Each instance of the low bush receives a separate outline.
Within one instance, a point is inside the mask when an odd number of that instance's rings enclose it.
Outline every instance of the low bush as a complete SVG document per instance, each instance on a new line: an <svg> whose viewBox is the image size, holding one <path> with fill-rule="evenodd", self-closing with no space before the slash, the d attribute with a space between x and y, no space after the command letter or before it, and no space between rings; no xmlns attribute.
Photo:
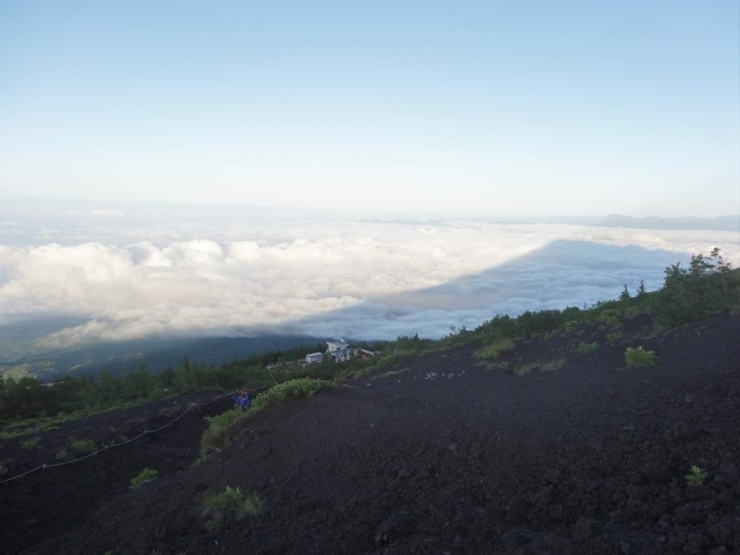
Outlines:
<svg viewBox="0 0 740 555"><path fill-rule="evenodd" d="M611 343L613 343L617 341L623 337L623 334L621 330L617 330L608 334L606 337L607 341Z"/></svg>
<svg viewBox="0 0 740 555"><path fill-rule="evenodd" d="M483 360L498 358L503 354L510 352L515 349L515 344L513 340L506 338L497 340L489 344L485 345L475 353L476 358Z"/></svg>
<svg viewBox="0 0 740 555"><path fill-rule="evenodd" d="M724 262L719 248L714 248L708 257L701 254L692 255L688 268L682 268L679 263L666 268L663 288L659 290L653 303L653 308L657 321L660 325L669 327L722 313L730 309L740 301L740 272L733 270L730 264Z"/></svg>
<svg viewBox="0 0 740 555"><path fill-rule="evenodd" d="M654 351L645 351L641 345L635 348L626 348L625 357L628 367L651 367L655 365L658 358Z"/></svg>
<svg viewBox="0 0 740 555"><path fill-rule="evenodd" d="M233 428L236 423L246 418L249 413L243 412L240 408L236 408L219 415L211 417L205 417L208 422L208 427L204 432L201 438L201 456L205 456L212 451L218 451L230 444L233 439Z"/></svg>
<svg viewBox="0 0 740 555"><path fill-rule="evenodd" d="M607 326L615 327L621 324L617 310L613 309L605 309L598 315L597 320L601 323Z"/></svg>
<svg viewBox="0 0 740 555"><path fill-rule="evenodd" d="M40 438L36 437L38 438L33 438L22 442L21 447L25 450L30 450L37 446L40 442Z"/></svg>
<svg viewBox="0 0 740 555"><path fill-rule="evenodd" d="M1 463L0 466L0 478L8 473L8 468L5 463L7 461L3 461L2 465Z"/></svg>
<svg viewBox="0 0 740 555"><path fill-rule="evenodd" d="M489 370L495 370L504 369L508 368L509 364L507 361L500 361L498 362L492 362L486 363L482 362L478 364Z"/></svg>
<svg viewBox="0 0 740 555"><path fill-rule="evenodd" d="M204 432L201 439L201 456L205 457L212 451L219 451L228 445L233 441L235 432L235 425L240 421L247 418L271 404L281 401L294 396L311 397L321 389L332 386L330 382L313 378L300 378L276 385L256 397L248 411L244 412L239 408L230 410L220 415L206 418L209 424L208 428Z"/></svg>
<svg viewBox="0 0 740 555"><path fill-rule="evenodd" d="M515 373L520 376L528 374L535 370L540 371L553 371L562 368L565 364L565 359L560 358L552 361L538 361L524 365L516 369Z"/></svg>
<svg viewBox="0 0 740 555"><path fill-rule="evenodd" d="M94 440L90 439L84 440L76 440L71 443L70 447L78 453L83 454L89 454L93 453L97 450L97 446Z"/></svg>
<svg viewBox="0 0 740 555"><path fill-rule="evenodd" d="M332 386L332 384L324 380L309 378L300 378L276 385L257 396L251 406L250 412L256 412L275 402L279 402L293 396L311 397L321 389Z"/></svg>
<svg viewBox="0 0 740 555"><path fill-rule="evenodd" d="M209 528L213 529L218 527L223 519L229 515L234 515L237 519L241 519L247 516L256 516L260 514L262 509L262 502L260 498L256 493L252 493L247 496L237 487L233 488L228 485L223 492L205 499L203 503L203 513L204 517L210 517Z"/></svg>
<svg viewBox="0 0 740 555"><path fill-rule="evenodd" d="M158 471L152 469L146 468L137 475L131 479L129 489L136 489L146 483L154 481L158 478Z"/></svg>
<svg viewBox="0 0 740 555"><path fill-rule="evenodd" d="M596 342L591 343L581 342L578 348L579 352L585 354L590 354L599 351L600 347L598 343Z"/></svg>

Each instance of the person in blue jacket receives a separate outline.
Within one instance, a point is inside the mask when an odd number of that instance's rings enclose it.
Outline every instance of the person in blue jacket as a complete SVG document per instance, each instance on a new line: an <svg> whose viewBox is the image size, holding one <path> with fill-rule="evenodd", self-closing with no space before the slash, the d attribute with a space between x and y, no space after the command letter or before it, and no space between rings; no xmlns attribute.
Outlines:
<svg viewBox="0 0 740 555"><path fill-rule="evenodd" d="M246 390L242 390L238 396L235 399L236 406L241 408L243 412L248 409L250 405L250 399Z"/></svg>

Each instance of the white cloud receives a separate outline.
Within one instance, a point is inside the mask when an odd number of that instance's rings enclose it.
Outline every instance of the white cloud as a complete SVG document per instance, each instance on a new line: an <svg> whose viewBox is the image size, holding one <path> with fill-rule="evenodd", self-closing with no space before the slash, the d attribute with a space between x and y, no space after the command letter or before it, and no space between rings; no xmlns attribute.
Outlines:
<svg viewBox="0 0 740 555"><path fill-rule="evenodd" d="M133 240L125 245L97 241L74 244L49 243L39 246L0 246L0 314L7 316L78 315L89 321L49 337L46 344L61 346L87 340L123 340L155 334L242 334L270 330L387 339L406 334L438 337L448 332L449 325L474 327L498 313L510 313L585 304L617 296L625 282L633 290L643 278L649 290L661 286L664 268L694 252L708 253L713 246L722 246L727 260L740 263L737 235L731 232L635 230L557 225L514 225L471 223L420 224L335 222L286 225L160 226L127 227L121 235Z"/></svg>

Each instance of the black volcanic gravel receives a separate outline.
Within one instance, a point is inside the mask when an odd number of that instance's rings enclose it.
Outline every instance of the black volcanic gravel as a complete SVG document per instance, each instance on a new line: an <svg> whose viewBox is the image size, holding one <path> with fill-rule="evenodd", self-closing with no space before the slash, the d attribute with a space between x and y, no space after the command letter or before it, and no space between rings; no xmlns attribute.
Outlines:
<svg viewBox="0 0 740 555"><path fill-rule="evenodd" d="M622 339L606 344L607 330L595 324L551 338L523 341L499 360L509 363L505 370L477 366L472 345L400 362L338 388L321 391L312 399L295 399L248 419L236 443L191 468L203 426L201 415L186 418L161 435L68 467L38 472L14 483L0 485L3 553L186 554L214 553L335 554L571 553L594 554L740 554L740 319L723 316L685 326L653 338L650 317L642 316L622 322ZM240 519L227 515L218 527L210 526L202 510L203 500L228 486L259 494L263 502L261 515ZM626 368L624 349L640 345L659 354L654 368ZM512 370L530 362L565 359L562 369L517 376ZM162 478L130 493L125 485L145 466L160 469ZM704 485L689 485L685 477L693 464L709 473ZM577 351L580 341L602 343L601 351L587 356ZM74 424L92 428L106 422L99 417ZM47 444L62 429L41 436ZM121 411L122 418L148 409Z"/></svg>

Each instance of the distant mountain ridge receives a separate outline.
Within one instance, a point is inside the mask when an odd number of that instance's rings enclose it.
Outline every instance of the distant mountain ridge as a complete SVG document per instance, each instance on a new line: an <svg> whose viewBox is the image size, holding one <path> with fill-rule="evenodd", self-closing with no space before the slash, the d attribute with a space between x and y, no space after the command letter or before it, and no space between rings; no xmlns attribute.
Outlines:
<svg viewBox="0 0 740 555"><path fill-rule="evenodd" d="M740 231L740 215L730 215L710 218L690 217L660 217L656 216L644 217L635 217L618 214L611 214L604 216L560 216L508 219L493 219L494 222L507 223L545 223L575 225L584 225L600 227L615 227L672 230L700 230L723 231Z"/></svg>

